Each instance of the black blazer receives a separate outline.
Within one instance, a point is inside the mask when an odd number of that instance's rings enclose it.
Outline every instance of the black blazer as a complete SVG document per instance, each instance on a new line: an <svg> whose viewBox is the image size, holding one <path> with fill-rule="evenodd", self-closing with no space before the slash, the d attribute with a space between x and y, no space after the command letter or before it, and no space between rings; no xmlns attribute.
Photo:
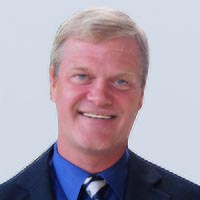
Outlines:
<svg viewBox="0 0 200 200"><path fill-rule="evenodd" d="M132 152L130 150L130 157L128 169L128 182L127 184L125 200L200 200L200 187L161 168L141 158ZM53 151L53 146L49 150L42 155L29 166L17 175L11 179L4 183L0 185L0 200L55 200L53 186L51 179L52 171L50 167L50 162Z"/></svg>

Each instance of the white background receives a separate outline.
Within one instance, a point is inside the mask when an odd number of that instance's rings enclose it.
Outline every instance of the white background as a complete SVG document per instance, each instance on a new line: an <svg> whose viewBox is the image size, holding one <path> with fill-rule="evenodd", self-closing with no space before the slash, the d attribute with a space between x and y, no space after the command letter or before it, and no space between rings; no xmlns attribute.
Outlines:
<svg viewBox="0 0 200 200"><path fill-rule="evenodd" d="M1 1L0 10L0 182L5 181L31 162L51 144L55 141L57 133L57 122L54 104L49 99L49 81L48 72L50 51L54 36L60 24L67 18L76 11L85 8L97 6L104 6L116 8L126 12L145 30L149 39L150 49L150 68L143 108L140 112L130 138L130 147L141 156L190 180L200 184L200 125L199 115L200 111L200 95L199 91L200 81L200 14L199 10L200 4L198 0L170 0L166 1L154 0L149 1L141 0L100 0L75 0L71 1L63 0L37 0L31 1L23 0L13 1Z"/></svg>

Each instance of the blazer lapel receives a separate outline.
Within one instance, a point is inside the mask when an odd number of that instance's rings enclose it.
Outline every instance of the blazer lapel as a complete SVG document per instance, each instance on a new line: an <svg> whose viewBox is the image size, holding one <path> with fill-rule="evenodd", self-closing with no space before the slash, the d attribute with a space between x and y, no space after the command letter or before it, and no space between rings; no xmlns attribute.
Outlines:
<svg viewBox="0 0 200 200"><path fill-rule="evenodd" d="M149 163L136 155L134 153L130 152L130 156L128 172L128 184L126 192L126 196L125 200L153 200L169 200L170 196L168 194L164 193L161 191L156 189L154 185L159 184L159 182L162 178L158 171L152 167Z"/></svg>

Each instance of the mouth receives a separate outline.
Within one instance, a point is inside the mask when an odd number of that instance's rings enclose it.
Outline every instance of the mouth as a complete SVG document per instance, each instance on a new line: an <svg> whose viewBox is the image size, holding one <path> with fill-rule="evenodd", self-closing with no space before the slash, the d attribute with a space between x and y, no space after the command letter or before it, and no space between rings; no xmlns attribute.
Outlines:
<svg viewBox="0 0 200 200"><path fill-rule="evenodd" d="M110 115L106 115L102 114L104 115L100 114L89 113L83 112L79 112L80 115L81 113L81 115L89 118L100 119L106 120L111 119L113 119L117 117L118 116Z"/></svg>

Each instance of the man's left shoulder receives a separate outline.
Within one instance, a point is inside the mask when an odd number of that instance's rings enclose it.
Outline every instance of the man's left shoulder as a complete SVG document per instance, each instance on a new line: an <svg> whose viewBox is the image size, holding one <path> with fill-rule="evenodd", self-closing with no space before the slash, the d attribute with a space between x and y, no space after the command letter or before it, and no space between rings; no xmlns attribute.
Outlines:
<svg viewBox="0 0 200 200"><path fill-rule="evenodd" d="M169 195L172 199L176 199L187 200L187 199L200 200L200 186L185 179L163 168L144 159L130 151L130 156L129 173L133 175L130 176L134 177L134 174L138 173L137 174L136 176L137 182L140 182L142 187L145 185L149 185L149 188L151 185L152 190L156 190L165 194Z"/></svg>

